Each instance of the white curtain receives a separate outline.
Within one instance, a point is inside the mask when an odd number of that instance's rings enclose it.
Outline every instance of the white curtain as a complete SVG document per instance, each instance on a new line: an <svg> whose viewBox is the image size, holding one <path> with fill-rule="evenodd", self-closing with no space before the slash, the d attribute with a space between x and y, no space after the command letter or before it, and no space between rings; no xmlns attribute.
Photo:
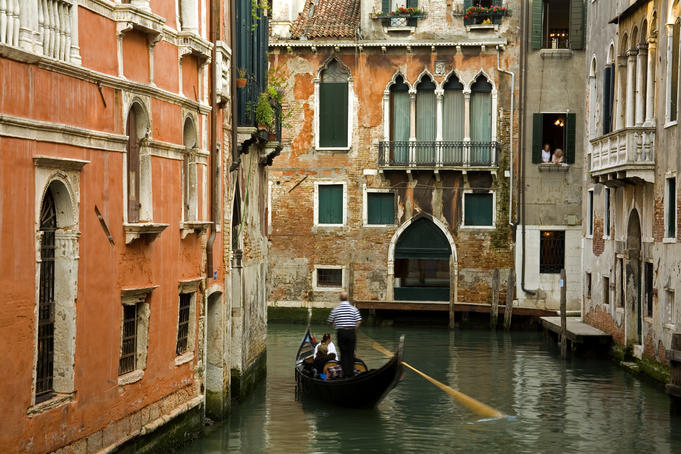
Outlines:
<svg viewBox="0 0 681 454"><path fill-rule="evenodd" d="M435 151L434 142L436 138L436 97L433 90L418 90L416 100L416 137L417 141L416 158L416 163L430 163L435 161Z"/></svg>
<svg viewBox="0 0 681 454"><path fill-rule="evenodd" d="M392 118L393 132L393 136L392 140L396 142L408 142L410 133L410 97L408 91L395 91L392 93L393 99L393 114ZM408 159L408 148L406 144L394 145L393 158L396 163L407 163Z"/></svg>

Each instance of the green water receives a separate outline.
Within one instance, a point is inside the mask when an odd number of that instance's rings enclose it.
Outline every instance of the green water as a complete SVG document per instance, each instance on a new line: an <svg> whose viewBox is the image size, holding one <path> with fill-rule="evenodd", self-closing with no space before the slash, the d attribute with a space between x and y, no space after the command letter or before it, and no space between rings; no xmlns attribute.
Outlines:
<svg viewBox="0 0 681 454"><path fill-rule="evenodd" d="M234 410L229 420L213 429L203 438L185 448L185 452L203 454L229 452L256 453L416 452L591 453L681 453L681 416L670 416L668 397L661 389L636 379L608 361L578 358L562 362L555 344L545 342L540 332L494 333L486 331L449 331L445 329L361 328L363 332L392 349L402 333L406 336L404 360L450 386L511 416L500 420L482 420L424 379L409 371L405 371L405 378L374 410L348 410L307 401L296 401L292 363L302 335L303 327L271 324L268 333L268 377L247 400ZM360 337L357 353L373 368L386 360L371 349L367 340Z"/></svg>

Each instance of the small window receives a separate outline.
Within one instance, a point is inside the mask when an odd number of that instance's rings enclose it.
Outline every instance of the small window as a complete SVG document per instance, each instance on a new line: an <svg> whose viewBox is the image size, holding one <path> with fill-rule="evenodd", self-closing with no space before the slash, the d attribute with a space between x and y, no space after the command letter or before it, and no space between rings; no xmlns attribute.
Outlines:
<svg viewBox="0 0 681 454"><path fill-rule="evenodd" d="M494 225L494 193L464 193L464 226L490 227Z"/></svg>
<svg viewBox="0 0 681 454"><path fill-rule="evenodd" d="M602 288L603 296L603 304L605 305L609 305L610 303L610 286L609 277L605 276L603 276L603 290Z"/></svg>
<svg viewBox="0 0 681 454"><path fill-rule="evenodd" d="M565 231L540 231L540 273L547 274L557 274L564 268L565 254Z"/></svg>
<svg viewBox="0 0 681 454"><path fill-rule="evenodd" d="M535 113L533 116L532 162L537 164L541 163L546 164L573 164L575 160L576 118L576 114L572 113Z"/></svg>
<svg viewBox="0 0 681 454"><path fill-rule="evenodd" d="M121 351L119 363L119 375L123 375L127 373L131 372L137 368L137 338L138 336L137 329L139 322L139 308L140 304L123 305L123 315L122 338Z"/></svg>
<svg viewBox="0 0 681 454"><path fill-rule="evenodd" d="M318 268L316 271L317 275L316 286L322 288L342 288L342 283L343 272L342 268Z"/></svg>
<svg viewBox="0 0 681 454"><path fill-rule="evenodd" d="M610 235L610 227L611 229L610 222L610 188L606 187L604 193L604 214L603 212L604 220L604 236L609 237Z"/></svg>
<svg viewBox="0 0 681 454"><path fill-rule="evenodd" d="M653 264L649 262L645 262L645 296L647 313L647 317L652 318L653 316Z"/></svg>
<svg viewBox="0 0 681 454"><path fill-rule="evenodd" d="M549 48L557 49L566 48L579 50L584 48L584 6L582 0L567 1L563 0L532 1L532 49Z"/></svg>
<svg viewBox="0 0 681 454"><path fill-rule="evenodd" d="M342 184L320 184L317 186L318 194L318 216L317 220L318 224L336 225L340 225L344 224L344 209L343 198L344 188Z"/></svg>
<svg viewBox="0 0 681 454"><path fill-rule="evenodd" d="M392 225L395 221L395 202L394 193L390 192L386 193L382 192L367 192L367 223L371 225Z"/></svg>
<svg viewBox="0 0 681 454"><path fill-rule="evenodd" d="M619 298L617 302L619 308L624 308L625 304L625 281L626 279L624 275L624 261L622 258L618 258L619 278Z"/></svg>
<svg viewBox="0 0 681 454"><path fill-rule="evenodd" d="M589 189L587 193L586 200L586 236L593 236L594 232L594 193L593 189Z"/></svg>
<svg viewBox="0 0 681 454"><path fill-rule="evenodd" d="M665 291L666 299L666 306L665 323L673 325L675 320L674 316L675 294L674 290L668 289Z"/></svg>
<svg viewBox="0 0 681 454"><path fill-rule="evenodd" d="M591 278L591 273L587 272L585 274L585 297L588 299L592 298L591 297L591 289L592 285Z"/></svg>
<svg viewBox="0 0 681 454"><path fill-rule="evenodd" d="M176 349L176 354L181 355L188 350L188 344L190 320L190 312L192 297L192 293L181 293L179 299L179 308L178 325Z"/></svg>
<svg viewBox="0 0 681 454"><path fill-rule="evenodd" d="M675 238L676 236L676 180L674 176L666 179L666 187L665 220L665 238Z"/></svg>

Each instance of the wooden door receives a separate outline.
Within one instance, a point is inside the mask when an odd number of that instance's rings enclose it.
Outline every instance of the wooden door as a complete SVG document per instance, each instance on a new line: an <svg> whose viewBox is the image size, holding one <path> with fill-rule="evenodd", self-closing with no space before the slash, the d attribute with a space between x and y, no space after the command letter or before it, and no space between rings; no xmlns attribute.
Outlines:
<svg viewBox="0 0 681 454"><path fill-rule="evenodd" d="M127 128L128 141L127 146L127 190L128 198L127 202L128 208L128 223L139 222L139 210L140 206L139 195L139 186L140 178L139 174L140 166L139 145L139 140L137 132L137 124L135 110L131 109L128 117Z"/></svg>

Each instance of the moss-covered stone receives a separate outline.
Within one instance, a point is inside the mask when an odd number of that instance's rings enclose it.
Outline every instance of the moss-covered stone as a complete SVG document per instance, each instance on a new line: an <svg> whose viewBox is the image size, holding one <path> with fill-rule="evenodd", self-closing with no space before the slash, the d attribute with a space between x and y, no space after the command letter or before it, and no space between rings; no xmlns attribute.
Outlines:
<svg viewBox="0 0 681 454"><path fill-rule="evenodd" d="M662 385L668 383L670 379L670 373L669 366L655 361L645 357L641 359L634 357L632 353L632 346L630 345L625 347L621 345L614 345L611 351L611 355L613 360L628 371L642 378L650 379L656 383Z"/></svg>
<svg viewBox="0 0 681 454"><path fill-rule="evenodd" d="M229 388L225 388L222 393L213 391L206 391L206 415L216 421L221 421L226 419L231 409L231 401L229 395Z"/></svg>
<svg viewBox="0 0 681 454"><path fill-rule="evenodd" d="M134 438L123 444L117 451L118 453L129 454L148 454L163 453L182 452L182 446L189 441L197 438L202 434L203 411L203 405L198 405L192 409L178 416L154 431Z"/></svg>
<svg viewBox="0 0 681 454"><path fill-rule="evenodd" d="M268 322L281 322L302 324L306 324L308 319L308 308L296 307L268 307ZM325 324L331 309L325 308L311 308L312 315L311 324Z"/></svg>
<svg viewBox="0 0 681 454"><path fill-rule="evenodd" d="M231 397L232 401L240 401L253 390L257 383L264 379L267 373L266 366L266 350L260 354L246 370L242 372L237 369L231 369Z"/></svg>

